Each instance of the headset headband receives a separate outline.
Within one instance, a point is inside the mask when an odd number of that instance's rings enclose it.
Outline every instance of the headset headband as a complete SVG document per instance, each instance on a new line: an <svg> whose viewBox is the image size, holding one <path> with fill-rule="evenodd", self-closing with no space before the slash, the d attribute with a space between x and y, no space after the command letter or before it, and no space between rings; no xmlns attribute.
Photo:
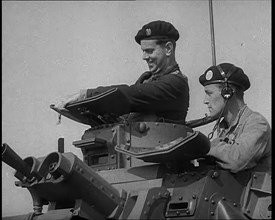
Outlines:
<svg viewBox="0 0 275 220"><path fill-rule="evenodd" d="M223 77L225 81L225 83L228 83L228 80L235 71L236 71L237 67L232 64L232 66L229 70L227 74L225 74L225 73L219 64L217 67L220 73Z"/></svg>

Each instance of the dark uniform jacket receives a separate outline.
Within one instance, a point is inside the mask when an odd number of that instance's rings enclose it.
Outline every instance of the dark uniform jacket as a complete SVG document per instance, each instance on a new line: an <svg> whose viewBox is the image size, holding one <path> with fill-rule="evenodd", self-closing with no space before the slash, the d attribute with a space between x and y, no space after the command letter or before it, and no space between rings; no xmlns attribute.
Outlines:
<svg viewBox="0 0 275 220"><path fill-rule="evenodd" d="M155 115L154 121L159 121L181 123L185 123L185 120L189 105L189 89L187 77L183 75L179 69L178 64L168 71L159 75L153 75L149 72L143 73L134 85L117 85L98 87L95 89L87 89L87 98L101 93L112 88L118 88L123 95L128 99L127 104L124 100L122 105L119 99L115 101L116 105L121 106L119 110L120 115L131 113L127 118L137 118L136 121L143 119L138 116Z"/></svg>

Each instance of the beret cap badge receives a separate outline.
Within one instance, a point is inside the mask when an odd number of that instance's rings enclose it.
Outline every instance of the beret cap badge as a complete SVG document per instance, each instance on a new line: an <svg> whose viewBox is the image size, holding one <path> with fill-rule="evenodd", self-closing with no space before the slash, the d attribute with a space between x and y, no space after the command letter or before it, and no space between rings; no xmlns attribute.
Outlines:
<svg viewBox="0 0 275 220"><path fill-rule="evenodd" d="M205 76L206 80L211 80L213 76L213 73L210 69L206 74Z"/></svg>
<svg viewBox="0 0 275 220"><path fill-rule="evenodd" d="M146 32L146 36L150 36L152 32L150 28L148 28L144 31Z"/></svg>
<svg viewBox="0 0 275 220"><path fill-rule="evenodd" d="M142 27L138 32L135 37L135 41L139 44L140 44L141 40L156 40L160 39L171 40L177 41L179 38L179 33L175 27L170 23L165 21L157 20L158 21L153 21L149 23L142 26Z"/></svg>
<svg viewBox="0 0 275 220"><path fill-rule="evenodd" d="M249 87L250 89L250 81L248 77L241 68L236 66L231 63L222 63L218 65L214 65L208 68L199 78L199 82L204 86L211 84L222 83L222 84L226 83L234 85L244 91L246 91Z"/></svg>

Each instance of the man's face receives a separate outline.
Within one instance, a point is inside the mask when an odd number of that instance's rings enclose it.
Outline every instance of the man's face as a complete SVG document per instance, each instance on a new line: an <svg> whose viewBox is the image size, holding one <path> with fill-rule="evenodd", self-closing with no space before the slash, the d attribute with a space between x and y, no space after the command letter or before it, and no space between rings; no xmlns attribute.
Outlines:
<svg viewBox="0 0 275 220"><path fill-rule="evenodd" d="M206 85L204 89L205 93L204 104L206 104L210 113L210 116L215 116L218 114L220 114L225 104L225 100L222 96L221 93L221 89L218 84L209 84L211 85Z"/></svg>
<svg viewBox="0 0 275 220"><path fill-rule="evenodd" d="M166 68L167 63L166 48L164 45L160 45L156 44L156 40L141 40L141 49L143 52L143 60L145 60L147 62L149 70L154 74L155 73L157 73L161 71Z"/></svg>

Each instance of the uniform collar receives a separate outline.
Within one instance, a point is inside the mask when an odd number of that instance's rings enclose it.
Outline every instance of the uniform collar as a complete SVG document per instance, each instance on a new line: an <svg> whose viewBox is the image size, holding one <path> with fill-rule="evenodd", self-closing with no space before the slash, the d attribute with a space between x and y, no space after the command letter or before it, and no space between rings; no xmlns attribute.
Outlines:
<svg viewBox="0 0 275 220"><path fill-rule="evenodd" d="M234 120L230 127L233 127L238 124L239 121L246 109L248 108L246 104L239 110L239 111L236 118ZM219 129L226 129L228 128L228 124L225 120L224 117L223 119L220 123L219 125Z"/></svg>
<svg viewBox="0 0 275 220"><path fill-rule="evenodd" d="M153 80L158 79L160 77L176 71L179 71L179 66L180 65L176 64L175 65L170 67L165 71L162 73L155 74L155 75L153 74L151 78Z"/></svg>

